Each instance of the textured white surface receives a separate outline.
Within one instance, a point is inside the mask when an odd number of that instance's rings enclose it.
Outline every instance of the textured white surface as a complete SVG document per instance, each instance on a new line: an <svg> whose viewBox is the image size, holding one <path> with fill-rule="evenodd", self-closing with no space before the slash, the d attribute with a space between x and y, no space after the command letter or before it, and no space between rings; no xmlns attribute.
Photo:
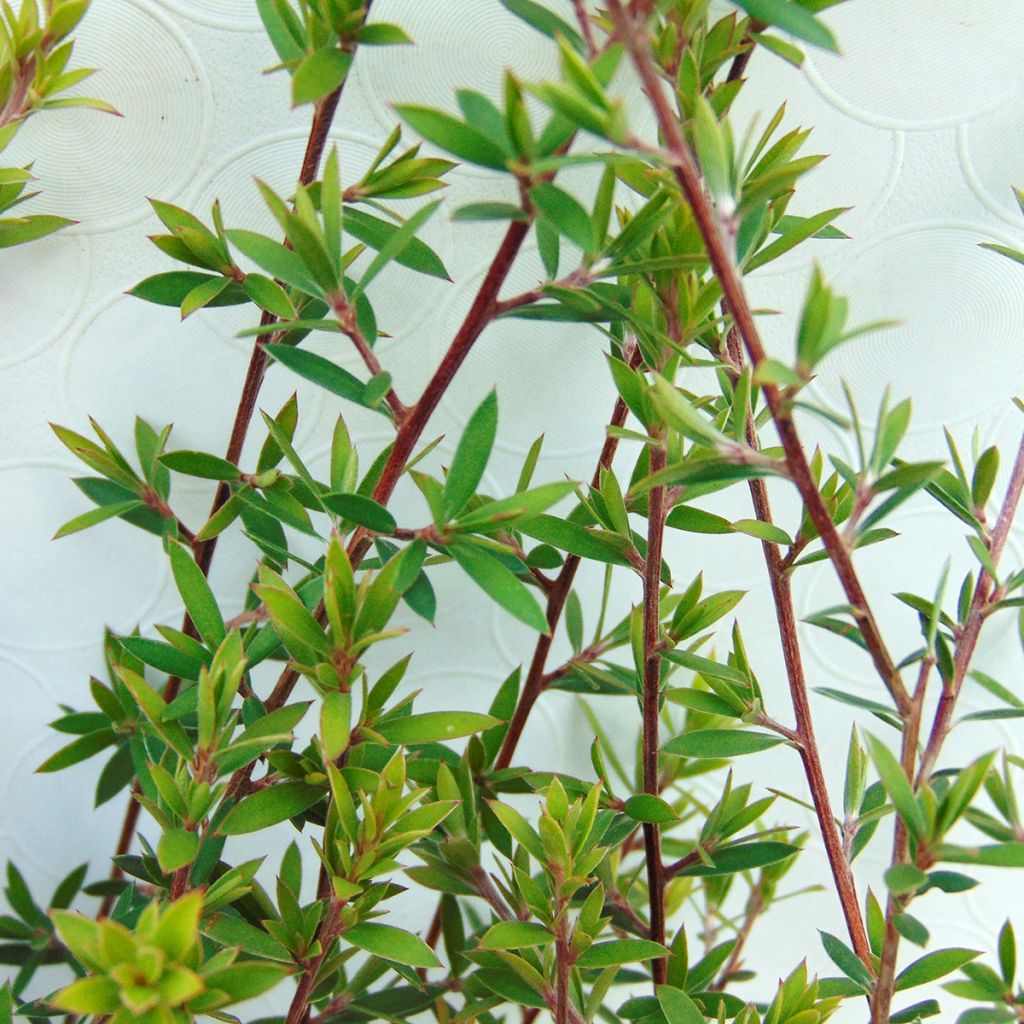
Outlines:
<svg viewBox="0 0 1024 1024"><path fill-rule="evenodd" d="M247 358L236 311L207 311L179 326L175 313L122 296L126 287L169 264L143 237L157 227L144 197L151 195L203 211L219 195L230 224L270 227L251 181L254 174L285 190L298 172L308 114L288 112L285 78L259 74L273 59L249 0L96 0L80 32L79 60L103 67L94 89L126 113L124 121L76 111L36 119L19 136L17 156L34 159L47 210L78 218L79 226L27 248L0 252L0 530L7 541L0 553L0 856L13 858L43 888L87 857L101 872L122 811L121 803L89 811L95 764L56 778L31 775L60 739L46 728L59 702L83 705L90 672L101 673L100 630L177 621L181 611L156 540L117 521L57 544L48 540L57 526L86 506L66 477L79 471L50 435L47 419L84 429L87 413L127 442L134 414L175 423L174 446L223 449ZM737 110L741 121L788 98L788 124L816 125L812 150L833 154L802 187L796 213L852 204L842 224L854 239L805 247L750 283L755 303L782 313L763 322L770 345L786 352L812 256L850 299L856 322L896 315L903 325L840 351L815 385L831 400L845 377L870 409L887 385L914 398L916 415L909 446L915 455L939 452L944 423L964 442L976 422L984 440L1014 444L1021 423L1007 401L1023 384L1024 274L976 244L985 239L1019 244L1022 224L1009 185L1024 182L1024 99L1021 94L1024 21L993 0L854 0L827 15L845 49L842 58L812 55L803 74L758 53ZM501 438L487 484L507 487L532 437L548 434L539 477L589 476L612 397L595 332L506 322L485 333L428 430L456 438L468 410L496 383L501 401ZM357 176L394 122L388 103L399 99L452 107L454 87L475 87L496 96L505 64L532 78L554 70L549 46L491 0L378 0L377 16L405 24L419 46L361 53L334 131L346 180ZM426 707L485 707L500 677L529 654L530 634L485 603L454 572L434 576L442 608L435 631L411 620L415 684ZM448 341L494 248L494 230L434 219L429 236L456 279L449 285L390 271L375 291L380 325L395 336L379 348L404 394L415 394ZM708 588L750 587L739 616L775 714L789 720L768 594L754 540L672 536L667 553L680 581L704 566ZM968 563L962 530L924 505L897 516L912 536L862 554L863 573L898 651L913 645L914 618L886 595L903 588L930 591L947 552L961 569ZM812 895L757 932L750 950L767 978L789 969L808 950L813 967L827 970L814 929L841 930L833 898ZM922 899L920 914L942 939L983 948L1005 914L1013 884L1005 875L962 900ZM582 723L571 699L556 693L540 702L525 747L540 764L585 771ZM811 682L875 694L870 667L828 634L808 634L805 650ZM340 404L301 385L301 446L317 466ZM997 622L984 639L978 663L1012 685L1021 672L1017 641L1008 622ZM247 574L252 549L235 537L219 549L213 579L230 612ZM836 601L837 589L828 568L816 567L800 578L798 610L804 614ZM795 757L781 755L739 767L764 782L804 792ZM1014 729L992 725L953 734L951 759L979 744L1024 747ZM504 197L509 186L489 173L462 169L453 176L462 199ZM844 747L850 718L836 706L815 702L827 755ZM212 488L185 483L175 502L186 521L201 523ZM274 367L261 404L276 410L297 380ZM353 413L350 421L368 457L385 439L369 417ZM539 260L527 250L510 285L527 288L537 279ZM849 445L826 427L808 424L808 435L841 455ZM811 851L800 868L806 882L823 878L821 856ZM875 885L885 844L879 843L862 867ZM736 515L750 514L739 491L722 505ZM786 805L779 818L805 824L801 810ZM397 508L420 515L411 496L402 492ZM623 609L636 595L626 584L615 597ZM572 383L558 385L557 371L572 366ZM336 341L316 344L344 361ZM620 723L635 711L615 704Z"/></svg>

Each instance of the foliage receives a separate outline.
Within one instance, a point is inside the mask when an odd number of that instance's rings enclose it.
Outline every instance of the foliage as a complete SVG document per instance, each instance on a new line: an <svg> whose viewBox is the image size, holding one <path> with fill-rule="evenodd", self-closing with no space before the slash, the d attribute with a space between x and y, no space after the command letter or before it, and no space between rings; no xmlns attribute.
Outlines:
<svg viewBox="0 0 1024 1024"><path fill-rule="evenodd" d="M359 48L408 42L353 0L258 0L295 104L312 103L311 153L291 196L259 186L279 229L274 237L225 225L218 203L207 215L152 201L165 232L151 240L174 263L131 289L137 298L190 315L203 307L251 306L252 364L227 455L174 448L171 427L137 421L131 455L93 421L94 439L59 425L56 436L92 473L75 481L93 507L57 530L61 537L113 518L148 532L164 549L187 615L181 628L163 624L105 638L107 678L91 680L94 708L64 711L53 726L73 738L38 769L53 773L102 754L97 804L129 791L129 820L109 878L86 884L87 866L75 870L42 909L11 864L2 959L18 968L0 1003L0 1018L63 1015L164 1024L215 1014L290 979L286 1024L433 1019L488 1024L549 1013L558 1024L621 1020L658 1024L818 1024L853 999L879 1024L938 1015L934 982L972 1003L963 1024L1022 1019L1013 926L993 937L998 971L973 950L931 944L915 901L929 891L948 901L980 882L978 867L1024 867L1014 756L938 767L952 725L1023 714L1017 694L970 663L985 621L1023 604L1024 573L1000 564L1024 478L1022 457L997 495L998 450L978 445L966 460L949 435L949 463L903 458L911 400L884 401L867 430L852 394L846 409L825 408L806 387L837 346L856 343L848 302L814 271L790 355L766 356L741 280L810 238L841 239L838 208L807 216L789 212L798 181L820 161L780 109L761 130L737 140L729 116L754 46L799 63L803 44L835 48L822 0L744 0L722 18L703 0L576 6L576 24L531 0L501 2L550 41L562 68L556 80L529 83L505 72L502 103L460 90L456 113L408 104L396 112L421 141L406 145L397 126L360 180L342 181L343 160L323 143ZM490 393L471 414L446 469L421 435L452 378L489 323L502 318L587 324L606 347L611 403L604 449L591 481L533 481L543 441L533 444L512 494L482 489L500 422L500 394ZM421 711L403 683L409 655L386 667L370 650L399 646L398 606L433 622L439 574L454 573L535 633L534 647L494 694L488 711ZM503 222L504 236L472 306L422 395L408 405L376 353L381 270L448 278L420 230L443 210L462 220ZM957 586L939 566L933 593L896 593L919 621L920 642L893 656L853 564L858 549L892 539L891 514L909 502L935 502L965 528L974 568ZM818 693L862 714L850 733L840 815L823 780L837 756L816 743L790 581L823 560L835 570L846 600L806 619L864 651L880 677L875 697L822 686ZM751 537L763 550L786 661L792 709L758 682L766 652L745 646L740 591L712 592L662 556L665 530ZM816 979L801 962L773 989L744 958L750 933L782 918L781 901L801 896L791 872L808 844L825 851L846 929L812 953L835 972ZM255 462L240 456L267 361L381 417L394 437L379 451L360 450L339 416L323 480L296 449L297 398L256 424L264 440ZM591 776L578 778L522 763L516 748L532 709L549 689L577 693L592 727ZM239 529L254 547L243 613L226 622L207 578L219 535ZM808 789L792 796L733 779L731 762L772 749L803 764ZM516 201L436 200L457 160L491 170ZM661 131L658 145L639 140L614 86L628 64L639 74ZM188 476L218 481L210 517L189 527L175 511L174 482ZM867 845L893 837L884 891L857 897L854 862ZM817 414L850 435L855 463L801 445L799 427ZM234 836L297 832L279 865L235 860ZM49 11L49 30L20 29L35 79L77 2ZM533 290L508 296L502 286L528 236L539 246L545 275ZM364 361L359 375L303 345L314 331L339 335ZM638 728L633 765L592 709L605 702ZM403 476L424 496L425 522L400 523L388 502ZM707 497L734 487L750 493L753 514L730 520L706 508ZM437 893L434 921L413 923L399 909L408 886ZM802 509L782 525L772 519L767 483L796 490ZM778 814L780 795L816 811L816 831L799 833ZM994 706L953 720L962 687L978 684ZM607 605L612 578L633 586L636 605L618 620ZM576 583L580 562L596 562L607 583L599 600ZM65 969L55 986L29 999L29 983L44 964ZM595 164L596 189L570 188L561 171ZM98 919L65 909L86 895L102 899ZM556 634L572 652L560 666L548 657ZM313 560L295 553L297 535L319 544ZM146 811L133 853L134 807ZM258 665L279 674L268 691Z"/></svg>
<svg viewBox="0 0 1024 1024"><path fill-rule="evenodd" d="M74 45L70 36L88 10L89 0L44 0L42 12L38 0L22 0L17 12L6 0L0 8L0 153L8 146L24 122L38 111L82 107L116 113L110 105L100 100L79 96L61 96L89 77L95 69L69 67ZM49 234L71 223L67 218L42 213L0 218L0 248L21 244ZM29 166L0 168L0 213L4 213L39 193L25 191L33 177Z"/></svg>

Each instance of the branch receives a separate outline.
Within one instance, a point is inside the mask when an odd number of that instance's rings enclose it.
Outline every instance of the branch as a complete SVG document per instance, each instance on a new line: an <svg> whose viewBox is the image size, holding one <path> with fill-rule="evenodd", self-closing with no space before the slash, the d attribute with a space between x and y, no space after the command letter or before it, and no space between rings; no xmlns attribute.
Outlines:
<svg viewBox="0 0 1024 1024"><path fill-rule="evenodd" d="M580 556L570 555L566 559L548 595L546 614L549 632L538 637L525 682L508 727L502 746L495 763L495 769L500 770L509 766L533 706L546 686L545 670L554 635L581 561ZM611 466L618 444L618 437L610 434L605 439L592 480L592 486L599 486L601 471ZM628 410L622 398L618 397L615 403L609 426L620 427L624 424ZM634 368L640 364L641 358L639 347L634 345L626 361Z"/></svg>
<svg viewBox="0 0 1024 1024"><path fill-rule="evenodd" d="M951 727L952 717L992 600L998 593L995 582L987 571L982 569L974 591L967 619L956 646L952 678L946 681L935 714L928 741L916 771L915 789L921 787L930 777ZM886 923L880 967L872 1004L872 1020L887 1021L894 989L896 966L900 937L895 925L895 919L909 903L910 895L890 895L886 909ZM989 541L989 550L993 564L997 567L1007 541L1024 489L1024 437L1022 437L1008 487ZM915 766L927 678L934 661L934 656L926 656L922 662L918 684L913 699L913 713L905 723L901 763L908 780L915 780ZM898 819L895 825L891 865L906 863L909 857L909 838L903 821Z"/></svg>
<svg viewBox="0 0 1024 1024"><path fill-rule="evenodd" d="M871 949L861 912L852 869L841 842L830 800L814 729L791 590L791 578L784 563L784 558L776 544L765 540L761 545L771 588L798 739L798 751L800 755L830 867L852 945L859 958L870 967ZM753 478L748 483L756 519L771 525L773 520L766 482L761 478ZM730 359L739 371L743 356L733 330L727 338ZM759 445L753 414L748 410L746 429L747 442L753 449Z"/></svg>
<svg viewBox="0 0 1024 1024"><path fill-rule="evenodd" d="M657 796L660 789L658 774L659 737L659 718L661 690L660 600L662 545L665 526L665 487L651 488L648 504L648 530L643 579L643 641L642 770L643 792ZM650 907L650 932L652 941L665 944L665 908L664 904L665 870L662 862L659 825L647 822L643 826ZM664 444L658 443L650 448L650 473L654 475L665 469L666 455ZM652 976L656 986L665 983L667 966L664 958L652 962Z"/></svg>
<svg viewBox="0 0 1024 1024"><path fill-rule="evenodd" d="M267 366L264 335L256 341L247 371L226 454L227 461L238 464ZM317 174L329 131L344 87L344 80L339 87L316 105L299 178L299 185L309 184ZM135 798L138 788L137 781L133 786L120 837L114 856L122 856L129 852L138 825L139 807ZM194 558L204 576L208 576L218 538L216 536L193 545ZM214 515L230 497L230 485L222 480L216 491L210 515ZM168 704L177 696L181 679L173 676L168 679L163 696ZM109 895L103 898L99 911L101 917L109 915L116 897ZM195 638L197 634L190 617L186 613L182 631ZM278 320L272 313L264 312L261 318L261 326L268 326ZM113 880L122 877L123 872L115 864L109 877ZM368 11L373 0L367 0L364 10Z"/></svg>
<svg viewBox="0 0 1024 1024"><path fill-rule="evenodd" d="M922 757L917 779L918 786L929 776L934 767L943 743L951 727L951 718L977 644L995 584L987 570L982 569L976 585L966 623L956 648L953 678L942 694L925 751ZM989 546L992 562L997 567L1006 544L1024 489L1024 437L1022 437L1006 494L991 535Z"/></svg>
<svg viewBox="0 0 1024 1024"><path fill-rule="evenodd" d="M766 356L739 273L727 249L716 215L702 186L698 168L665 95L649 50L649 39L644 25L626 14L620 0L609 0L609 11L620 39L629 51L661 130L674 174L693 213L715 275L722 287L723 295L755 371ZM872 661L902 715L909 712L910 699L884 641L852 563L849 552L828 513L813 478L790 411L776 386L765 384L762 389L775 423L791 474L812 521L821 538L859 624Z"/></svg>

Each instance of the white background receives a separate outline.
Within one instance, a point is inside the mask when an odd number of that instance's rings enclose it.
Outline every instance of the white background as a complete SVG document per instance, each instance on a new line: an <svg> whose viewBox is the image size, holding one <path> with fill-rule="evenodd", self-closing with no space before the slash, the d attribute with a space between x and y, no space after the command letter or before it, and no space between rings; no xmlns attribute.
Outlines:
<svg viewBox="0 0 1024 1024"><path fill-rule="evenodd" d="M176 424L171 447L224 449L247 359L247 344L232 335L250 322L235 310L204 312L179 325L177 313L123 295L141 277L171 267L144 236L159 229L145 196L176 202L203 215L219 195L229 225L271 229L252 182L257 175L284 192L295 182L309 111L289 112L285 76L260 74L274 59L249 0L96 0L79 33L76 61L102 67L91 88L125 113L124 120L89 112L62 112L33 120L19 135L13 158L32 160L45 195L36 207L74 217L80 225L28 247L0 252L0 637L0 856L14 859L41 893L85 858L102 874L123 812L122 799L93 813L89 806L100 759L53 778L31 772L62 741L46 727L61 703L85 707L89 673L101 674L100 630L178 622L182 611L157 540L116 521L62 542L49 541L56 527L88 506L67 478L84 472L50 434L48 419L87 433L90 414L128 448L134 415ZM836 401L845 378L869 417L887 384L915 401L908 453L940 454L944 424L968 447L975 423L983 443L1005 444L1003 479L1023 421L1009 403L1023 379L1024 270L977 246L984 240L1020 245L1022 223L1009 186L1024 183L1024 23L1012 6L992 0L854 0L825 16L844 47L841 58L812 53L802 73L758 53L736 111L739 126L788 102L786 125L815 125L808 151L832 154L802 185L793 212L852 206L840 222L853 240L813 243L750 282L755 304L782 314L762 321L770 344L786 354L812 257L851 301L853 322L896 316L902 325L840 350L815 386L823 399ZM486 482L497 493L509 486L532 439L543 430L547 440L537 479L589 478L613 398L596 332L507 321L485 333L427 431L449 456L468 413L493 385L499 386L501 439ZM528 79L555 73L551 46L491 0L377 0L374 16L403 24L418 45L360 52L333 131L346 182L356 179L394 123L391 100L452 107L455 87L473 87L497 97L506 65ZM444 210L425 233L450 268L453 284L390 270L375 286L382 358L407 398L414 396L448 343L494 249L496 233L485 226L452 223ZM497 681L530 655L532 636L486 602L452 569L434 574L442 609L435 630L418 623L388 654L416 647L409 684L423 688L422 707L486 707ZM893 524L910 534L858 559L891 643L901 655L914 647L914 618L889 595L907 589L930 593L947 554L962 573L969 561L962 528L927 503L901 510ZM790 721L758 544L751 539L674 535L667 553L682 585L703 568L708 589L749 588L737 613L775 716ZM755 933L750 953L767 983L806 956L813 968L831 974L814 929L843 930L828 892L788 903ZM989 950L1002 919L1019 909L1015 877L1004 873L964 898L927 896L918 909L939 942ZM589 735L572 699L554 693L538 705L523 748L538 765L584 772ZM804 650L811 683L879 696L870 668L848 645L808 630ZM299 382L301 449L319 469L339 401ZM227 613L236 613L253 554L247 541L222 539L212 577ZM1020 673L1019 645L1010 619L991 623L976 663L1014 689ZM838 802L850 715L816 699L820 737ZM948 764L995 745L1022 748L1013 724L965 727L949 742ZM795 755L773 752L739 768L758 783L804 793ZM452 175L451 203L508 196L508 185L489 173L466 168ZM798 613L807 614L838 599L829 569L816 567L799 578ZM194 528L202 523L213 489L187 480L175 483L175 508ZM298 382L280 367L271 369L260 405L274 412ZM371 417L345 411L369 462L385 437ZM808 423L806 437L849 460L850 442L830 428ZM624 745L631 743L637 712L624 701L605 708ZM528 250L510 279L514 291L537 283L540 261ZM821 855L813 848L797 868L801 883L824 879ZM861 887L873 883L886 852L886 839L864 858ZM805 826L808 817L795 805L779 804L777 821ZM316 348L355 369L351 355L326 338ZM615 597L621 610L637 597L634 583L624 579ZM420 507L408 499L397 506L410 526L419 523ZM749 516L743 491L717 509ZM588 609L599 577L581 573ZM593 177L564 177L585 196ZM984 707L979 692L966 690L965 707ZM782 525L794 505L779 496ZM1016 537L1007 561L1021 561Z"/></svg>

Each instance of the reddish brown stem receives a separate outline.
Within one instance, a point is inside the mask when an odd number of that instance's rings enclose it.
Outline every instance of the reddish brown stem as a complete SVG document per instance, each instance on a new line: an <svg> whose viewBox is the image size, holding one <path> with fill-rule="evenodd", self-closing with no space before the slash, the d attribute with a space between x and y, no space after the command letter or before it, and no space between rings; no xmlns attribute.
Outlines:
<svg viewBox="0 0 1024 1024"><path fill-rule="evenodd" d="M832 808L815 734L800 646L789 575L784 557L775 543L762 541L762 549L771 588L798 739L798 748L837 893L853 948L863 962L870 967L871 951L857 895L854 876L843 846ZM773 519L766 483L761 477L749 480L749 489L756 519L772 525ZM738 371L742 365L743 353L734 331L730 331L727 340L729 358ZM754 417L748 411L746 427L746 439L751 448L757 449L759 445Z"/></svg>
<svg viewBox="0 0 1024 1024"><path fill-rule="evenodd" d="M673 173L691 209L714 272L753 366L757 368L766 356L741 279L725 241L714 210L703 187L698 167L667 99L651 55L649 35L643 23L626 13L620 0L609 0L609 10L619 37L628 50L661 129ZM831 519L815 483L789 409L775 385L764 385L763 391L783 447L789 471L826 550L855 615L873 663L901 714L909 712L910 698L885 643L854 568L848 550Z"/></svg>
<svg viewBox="0 0 1024 1024"><path fill-rule="evenodd" d="M657 796L660 789L658 771L660 703L661 695L660 596L663 537L666 516L664 487L651 488L648 503L648 528L643 580L643 639L642 772L643 792ZM651 940L665 944L665 908L664 903L665 871L661 856L660 829L655 823L645 823L643 827L649 897ZM663 445L659 443L650 448L650 474L657 474L665 468L666 454ZM652 961L652 974L655 985L665 984L667 964L663 958Z"/></svg>
<svg viewBox="0 0 1024 1024"><path fill-rule="evenodd" d="M955 652L953 678L942 693L918 773L918 785L928 777L934 768L939 753L952 724L952 715L979 639L995 584L988 572L983 569L978 578L967 619ZM993 564L998 566L1024 490L1024 438L1021 439L1007 491L989 541L989 549Z"/></svg>
<svg viewBox="0 0 1024 1024"><path fill-rule="evenodd" d="M256 340L248 367L226 454L228 460L236 464L240 458L265 372L267 358L262 340ZM299 178L299 185L309 184L317 174L329 131L345 83L316 105ZM133 787L115 856L126 854L130 849L137 828L140 808L134 796L138 789ZM194 558L204 575L208 575L217 543L217 537L193 545ZM230 495L230 486L223 480L218 486L211 509L211 516L221 508ZM181 680L171 676L164 689L164 699L168 703L174 699L179 691ZM106 896L101 904L99 916L107 916L113 906L114 896ZM197 634L190 617L186 613L182 631L195 638ZM260 325L267 326L277 321L273 314L264 312ZM115 865L111 871L111 879L119 879L123 873ZM365 4L367 11L372 0Z"/></svg>
<svg viewBox="0 0 1024 1024"><path fill-rule="evenodd" d="M554 635L581 561L577 555L570 555L566 559L548 594L546 614L549 632L538 637L524 684L495 764L496 769L508 768L533 707L545 687L545 670ZM595 487L599 485L601 472L612 464L619 438L610 432L605 439L591 483ZM616 401L610 421L610 427L621 427L626 420L627 408L620 396ZM629 366L638 366L641 356L638 348L634 347L628 357Z"/></svg>
<svg viewBox="0 0 1024 1024"><path fill-rule="evenodd" d="M314 989L318 972L340 930L340 904L331 899L327 912L317 932L317 938L323 950L305 965L288 1011L285 1024L305 1024L309 1015L309 1001Z"/></svg>

